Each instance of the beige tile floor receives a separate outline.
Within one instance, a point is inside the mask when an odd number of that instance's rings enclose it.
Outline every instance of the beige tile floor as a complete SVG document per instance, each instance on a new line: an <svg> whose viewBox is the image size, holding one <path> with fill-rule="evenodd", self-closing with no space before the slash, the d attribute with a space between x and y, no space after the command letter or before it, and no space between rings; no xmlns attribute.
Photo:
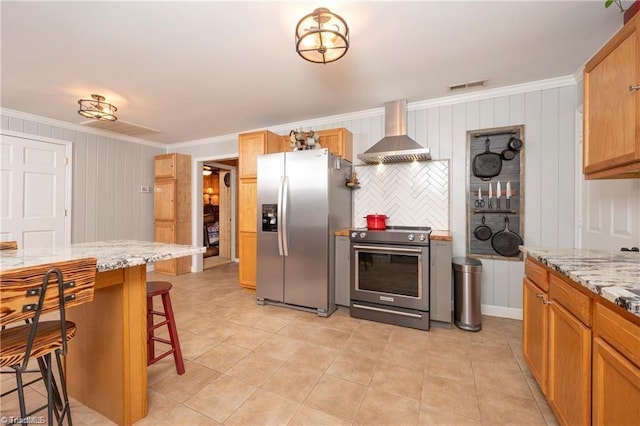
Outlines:
<svg viewBox="0 0 640 426"><path fill-rule="evenodd" d="M340 309L328 318L319 318L314 314L280 307L256 305L254 292L243 290L237 285L237 264L228 264L199 273L172 277L151 273L148 279L168 279L173 282L172 298L187 372L177 376L171 357L149 367L149 414L136 425L260 425L336 425L361 424L384 425L533 425L556 424L556 420L525 364L521 354L522 334L520 321L483 316L483 330L474 334L457 329L433 328L427 332L350 318L347 310ZM105 417L72 400L74 424L111 425ZM1 416L15 413L15 396L2 397ZM31 402L45 402L42 385L35 385L27 391ZM8 387L3 376L2 389Z"/></svg>

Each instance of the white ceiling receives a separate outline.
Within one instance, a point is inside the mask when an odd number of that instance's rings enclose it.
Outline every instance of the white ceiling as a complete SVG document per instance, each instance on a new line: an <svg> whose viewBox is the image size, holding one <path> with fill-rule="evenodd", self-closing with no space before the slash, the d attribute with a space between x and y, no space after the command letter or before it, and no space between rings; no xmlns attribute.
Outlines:
<svg viewBox="0 0 640 426"><path fill-rule="evenodd" d="M62 2L1 1L1 107L73 123L87 121L77 113L77 100L93 93L101 94L118 107L119 120L159 131L137 137L163 143L177 143L381 107L387 100L404 99L412 102L448 96L447 85L488 78L488 89L573 74L622 26L622 17L615 8L604 9L604 0L584 1L449 1L375 2L371 1L271 2L66 1ZM294 52L294 29L298 20L319 6L326 6L346 19L351 33L351 47L343 59L326 65L308 63Z"/></svg>

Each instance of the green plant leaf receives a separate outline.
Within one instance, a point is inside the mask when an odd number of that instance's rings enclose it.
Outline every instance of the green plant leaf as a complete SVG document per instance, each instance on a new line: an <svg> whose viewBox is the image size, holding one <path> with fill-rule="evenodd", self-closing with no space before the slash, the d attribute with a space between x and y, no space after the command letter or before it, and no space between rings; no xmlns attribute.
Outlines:
<svg viewBox="0 0 640 426"><path fill-rule="evenodd" d="M606 0L605 3L605 8L609 8L613 3L613 0Z"/></svg>

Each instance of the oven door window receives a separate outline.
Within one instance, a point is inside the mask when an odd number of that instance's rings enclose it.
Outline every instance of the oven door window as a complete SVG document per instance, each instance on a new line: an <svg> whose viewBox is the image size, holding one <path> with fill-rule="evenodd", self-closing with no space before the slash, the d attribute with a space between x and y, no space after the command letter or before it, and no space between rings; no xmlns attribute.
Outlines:
<svg viewBox="0 0 640 426"><path fill-rule="evenodd" d="M419 251L415 252L399 250L391 252L380 249L360 249L355 251L357 264L356 275L356 290L366 291L418 298L422 297L421 262L422 255Z"/></svg>

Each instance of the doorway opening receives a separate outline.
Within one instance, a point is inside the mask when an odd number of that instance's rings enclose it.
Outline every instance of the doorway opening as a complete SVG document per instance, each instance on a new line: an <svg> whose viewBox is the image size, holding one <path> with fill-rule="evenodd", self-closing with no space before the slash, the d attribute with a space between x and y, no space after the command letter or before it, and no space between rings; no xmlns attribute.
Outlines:
<svg viewBox="0 0 640 426"><path fill-rule="evenodd" d="M201 258L201 267L197 264L195 270L204 270L232 262L237 261L236 244L236 190L237 186L235 182L236 176L237 158L224 158L220 159L203 160L196 159L195 164L198 178L194 180L194 187L199 196L195 196L194 209L197 214L194 221L194 240L198 244L203 246L207 249Z"/></svg>

